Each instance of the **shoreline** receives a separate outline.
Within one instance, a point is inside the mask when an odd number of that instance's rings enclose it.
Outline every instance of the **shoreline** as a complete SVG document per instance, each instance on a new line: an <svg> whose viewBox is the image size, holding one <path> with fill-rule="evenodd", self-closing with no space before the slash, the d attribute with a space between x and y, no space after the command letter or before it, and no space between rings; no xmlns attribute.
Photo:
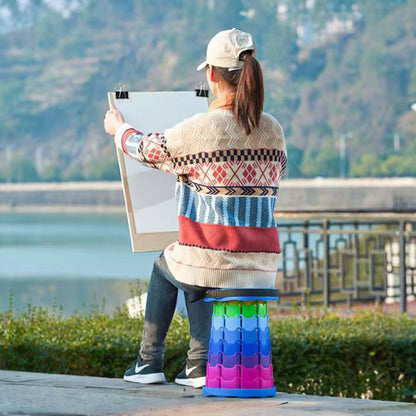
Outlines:
<svg viewBox="0 0 416 416"><path fill-rule="evenodd" d="M342 179L338 178L284 179L280 182L275 216L295 217L296 215L341 216L346 213L365 216L378 215L411 215L416 213L416 178L404 177L406 178L356 178ZM125 208L122 184L119 180L105 182L0 183L0 213L112 213L116 214L125 213Z"/></svg>
<svg viewBox="0 0 416 416"><path fill-rule="evenodd" d="M372 178L329 178L318 177L307 179L303 178L289 179L282 179L280 183L280 188L285 188L311 186L316 188L335 187L373 187L377 186L392 187L416 187L416 177L394 177ZM122 186L121 181L87 181L71 182L66 182L6 182L0 183L0 192L13 191L13 192L26 191L53 191L86 190L122 190Z"/></svg>

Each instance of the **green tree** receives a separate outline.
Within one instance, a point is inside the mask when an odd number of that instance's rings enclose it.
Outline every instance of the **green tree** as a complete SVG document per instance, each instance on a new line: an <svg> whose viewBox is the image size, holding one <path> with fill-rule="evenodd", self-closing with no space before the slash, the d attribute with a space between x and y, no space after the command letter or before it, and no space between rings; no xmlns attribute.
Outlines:
<svg viewBox="0 0 416 416"><path fill-rule="evenodd" d="M289 144L287 147L288 161L287 166L287 170L285 174L286 177L294 178L302 176L301 166L302 162L303 154L303 150L295 146Z"/></svg>
<svg viewBox="0 0 416 416"><path fill-rule="evenodd" d="M62 176L61 169L55 164L48 164L44 169L40 177L43 181L52 182L50 181L58 182L62 180Z"/></svg>
<svg viewBox="0 0 416 416"><path fill-rule="evenodd" d="M101 160L95 160L89 163L84 174L85 178L88 180L120 180L119 168L116 160L109 160L105 161Z"/></svg>
<svg viewBox="0 0 416 416"><path fill-rule="evenodd" d="M338 152L333 145L331 145L328 138L321 149L313 148L308 149L304 152L300 170L303 175L307 177L321 176L326 177L335 177L339 176L339 156ZM347 172L348 170L348 164L347 166Z"/></svg>
<svg viewBox="0 0 416 416"><path fill-rule="evenodd" d="M281 121L289 143L297 148L289 151L289 176L339 175L336 145L322 143L324 137L338 138L342 134L354 132L346 145L352 162L352 171L359 175L413 174L413 166L409 159L410 151L399 152L400 164L396 157L389 161L393 131L406 139L408 148L415 139L416 131L408 106L416 100L416 10L413 0L315 0L312 9L309 1L245 0L124 0L76 0L80 7L65 18L44 0L4 0L0 4L12 11L9 23L0 17L0 62L1 68L0 91L0 157L5 158L5 150L11 138L18 137L20 147L28 158L38 142L53 149L53 163L63 171L63 178L117 177L116 169L111 168L111 157L101 155L101 162L109 163L107 168L72 170L71 166L86 166L87 160L85 149L92 140L99 143L102 136L101 120L106 108L105 92L112 89L121 81L127 81L131 89L146 91L193 89L204 76L194 70L204 55L207 41L215 32L227 28L236 27L252 32L258 47L258 56L263 64L266 93L265 109ZM347 19L355 4L364 18L358 22L352 34L327 35L327 25L334 17ZM307 47L299 46L297 31L301 22L311 22L317 33L325 34L320 41ZM379 163L375 166L361 157L375 152ZM284 2L287 8L283 16L279 15L278 9ZM60 4L70 4L73 0L60 0Z"/></svg>
<svg viewBox="0 0 416 416"><path fill-rule="evenodd" d="M379 176L382 172L381 167L381 160L376 154L372 153L373 154L365 154L360 157L359 160L351 165L350 174L357 177Z"/></svg>
<svg viewBox="0 0 416 416"><path fill-rule="evenodd" d="M35 166L33 162L30 158L19 156L12 159L8 164L5 175L4 175L7 181L16 182L36 182L38 179L38 175Z"/></svg>
<svg viewBox="0 0 416 416"><path fill-rule="evenodd" d="M62 176L64 181L81 181L85 180L85 177L83 173L81 168L78 166L72 166L67 169L64 172Z"/></svg>

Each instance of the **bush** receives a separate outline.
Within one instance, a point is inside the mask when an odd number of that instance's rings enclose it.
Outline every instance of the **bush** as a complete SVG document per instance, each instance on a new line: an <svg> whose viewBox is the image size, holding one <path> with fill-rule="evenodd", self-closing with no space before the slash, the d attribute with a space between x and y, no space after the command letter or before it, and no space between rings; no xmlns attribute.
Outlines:
<svg viewBox="0 0 416 416"><path fill-rule="evenodd" d="M331 314L322 314L318 316L271 318L270 323L275 382L279 391L320 395L351 397L364 397L386 400L414 401L416 397L416 319L403 315L391 315L381 312L360 312L355 317L345 318ZM89 315L78 314L65 318L54 310L50 312L41 308L30 308L27 312L16 315L11 312L0 313L0 369L112 377L121 377L131 361L135 359L143 325L143 317L129 318L125 310L118 311L112 317L97 312ZM170 381L181 370L189 341L188 323L186 319L175 316L166 340L165 363L165 372Z"/></svg>
<svg viewBox="0 0 416 416"><path fill-rule="evenodd" d="M401 315L391 315L381 312L362 312L353 317L345 318L331 314L300 319L294 318L286 318L282 320L274 320L271 325L273 363L276 383L281 390L308 394L389 400L411 401L416 399L416 319Z"/></svg>

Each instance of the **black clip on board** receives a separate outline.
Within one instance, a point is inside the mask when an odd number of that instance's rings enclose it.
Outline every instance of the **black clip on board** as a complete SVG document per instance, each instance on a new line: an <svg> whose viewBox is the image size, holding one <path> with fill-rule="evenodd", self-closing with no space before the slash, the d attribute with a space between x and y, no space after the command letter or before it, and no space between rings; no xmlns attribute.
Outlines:
<svg viewBox="0 0 416 416"><path fill-rule="evenodd" d="M196 94L197 97L204 97L208 98L209 96L209 90L201 88L198 88L194 90Z"/></svg>
<svg viewBox="0 0 416 416"><path fill-rule="evenodd" d="M128 91L116 90L115 93L116 99L129 99L129 95Z"/></svg>

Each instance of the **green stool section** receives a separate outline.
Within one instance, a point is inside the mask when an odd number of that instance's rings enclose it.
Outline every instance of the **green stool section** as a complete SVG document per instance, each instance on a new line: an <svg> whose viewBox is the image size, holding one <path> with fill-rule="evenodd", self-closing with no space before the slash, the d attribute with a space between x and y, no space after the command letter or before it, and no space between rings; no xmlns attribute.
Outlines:
<svg viewBox="0 0 416 416"><path fill-rule="evenodd" d="M256 302L242 302L242 315L247 318L250 318L257 314L257 305L258 301L254 301Z"/></svg>
<svg viewBox="0 0 416 416"><path fill-rule="evenodd" d="M263 318L267 316L268 314L268 306L267 302L262 302L258 301L258 309L257 314L261 317Z"/></svg>
<svg viewBox="0 0 416 416"><path fill-rule="evenodd" d="M241 314L241 302L233 301L228 301L230 302L225 302L225 315L228 317L234 317Z"/></svg>
<svg viewBox="0 0 416 416"><path fill-rule="evenodd" d="M223 302L214 302L213 305L213 314L218 317L222 316L220 315L225 315L225 303Z"/></svg>
<svg viewBox="0 0 416 416"><path fill-rule="evenodd" d="M228 302L214 302L213 307L213 314L218 317L224 315L224 316L232 318L239 315L242 315L247 318L251 318L255 315L259 315L260 317L264 317L268 314L267 301L230 301Z"/></svg>

